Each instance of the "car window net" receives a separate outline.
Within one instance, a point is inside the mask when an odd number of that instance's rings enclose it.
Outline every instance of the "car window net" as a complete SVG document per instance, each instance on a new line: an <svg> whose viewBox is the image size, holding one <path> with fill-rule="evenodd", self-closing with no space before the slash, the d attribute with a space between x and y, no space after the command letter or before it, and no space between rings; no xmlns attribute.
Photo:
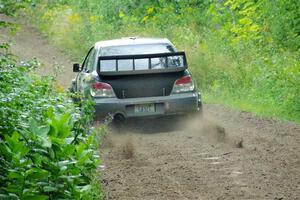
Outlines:
<svg viewBox="0 0 300 200"><path fill-rule="evenodd" d="M164 71L168 70L171 71L187 68L185 53L183 52L171 52L167 53L144 54L128 55L106 56L99 56L99 67L98 72L120 72L141 71L147 71L152 70L150 71L159 70Z"/></svg>

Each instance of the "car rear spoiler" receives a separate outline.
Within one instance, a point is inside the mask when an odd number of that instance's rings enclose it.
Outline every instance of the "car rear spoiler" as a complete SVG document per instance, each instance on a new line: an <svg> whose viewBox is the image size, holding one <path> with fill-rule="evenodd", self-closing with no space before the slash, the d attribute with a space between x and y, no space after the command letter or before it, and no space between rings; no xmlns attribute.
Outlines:
<svg viewBox="0 0 300 200"><path fill-rule="evenodd" d="M106 76L124 75L141 74L165 73L172 72L178 72L187 69L187 62L185 52L174 52L170 53L145 54L131 55L106 56L99 56L98 58L97 71L99 75Z"/></svg>

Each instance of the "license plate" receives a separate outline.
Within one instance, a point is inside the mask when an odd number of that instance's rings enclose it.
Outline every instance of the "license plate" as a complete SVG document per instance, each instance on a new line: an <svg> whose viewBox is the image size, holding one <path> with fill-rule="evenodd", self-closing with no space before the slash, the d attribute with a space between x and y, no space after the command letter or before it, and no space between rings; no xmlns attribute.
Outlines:
<svg viewBox="0 0 300 200"><path fill-rule="evenodd" d="M143 104L139 105L135 105L134 109L135 113L154 113L155 111L155 105L153 104Z"/></svg>

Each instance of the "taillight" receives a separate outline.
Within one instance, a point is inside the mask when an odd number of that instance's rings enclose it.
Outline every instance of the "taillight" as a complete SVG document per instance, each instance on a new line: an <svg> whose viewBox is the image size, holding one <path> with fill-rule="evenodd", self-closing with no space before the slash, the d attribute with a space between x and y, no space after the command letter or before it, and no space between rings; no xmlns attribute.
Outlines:
<svg viewBox="0 0 300 200"><path fill-rule="evenodd" d="M106 83L100 82L96 82L91 85L90 92L93 97L115 97L115 94L111 86L112 85L110 85Z"/></svg>
<svg viewBox="0 0 300 200"><path fill-rule="evenodd" d="M194 91L195 87L192 79L191 76L185 76L181 78L176 80L173 87L172 93L182 93L187 92Z"/></svg>

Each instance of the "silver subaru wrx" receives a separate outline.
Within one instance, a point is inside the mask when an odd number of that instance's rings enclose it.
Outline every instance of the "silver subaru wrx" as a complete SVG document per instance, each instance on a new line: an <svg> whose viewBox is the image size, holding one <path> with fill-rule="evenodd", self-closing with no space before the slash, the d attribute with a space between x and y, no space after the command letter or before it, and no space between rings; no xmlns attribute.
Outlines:
<svg viewBox="0 0 300 200"><path fill-rule="evenodd" d="M73 65L73 71L78 73L72 83L72 91L80 93L87 97L91 96L95 103L96 117L104 117L109 114L117 118L150 117L176 115L182 115L201 111L202 105L200 93L197 92L196 85L188 68L186 57L184 52L178 52L172 43L168 39L150 38L123 38L121 39L97 42L89 51L81 66L77 63Z"/></svg>

